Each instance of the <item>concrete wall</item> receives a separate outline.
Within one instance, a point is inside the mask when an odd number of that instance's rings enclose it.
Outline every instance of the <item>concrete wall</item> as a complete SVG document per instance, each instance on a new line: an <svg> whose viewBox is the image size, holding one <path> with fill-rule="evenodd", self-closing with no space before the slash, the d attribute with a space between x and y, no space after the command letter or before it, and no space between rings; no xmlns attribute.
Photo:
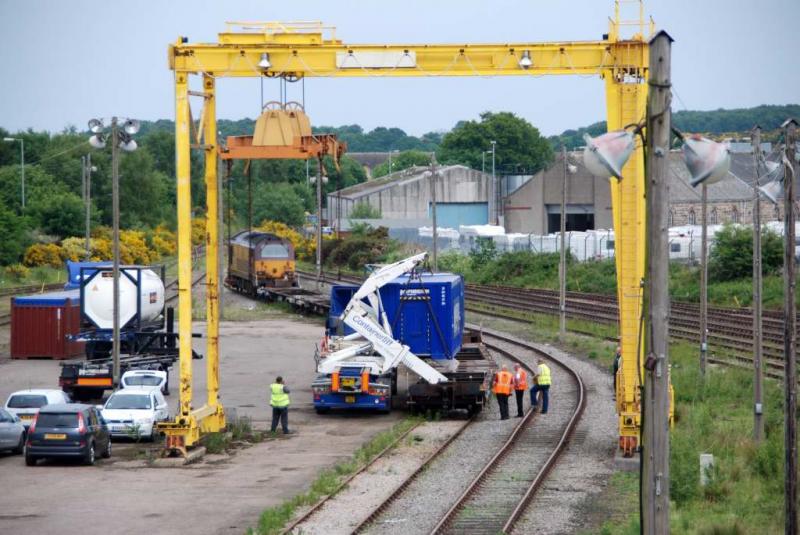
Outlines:
<svg viewBox="0 0 800 535"><path fill-rule="evenodd" d="M507 198L504 206L505 216L505 225L507 232L515 232L541 234L547 234L547 205L560 205L562 196L563 168L559 165L554 165L549 169L538 174ZM595 229L610 229L613 223L611 207L610 187L607 179L593 177L582 167L578 167L578 172L567 179L567 205L589 205L594 207Z"/></svg>
<svg viewBox="0 0 800 535"><path fill-rule="evenodd" d="M753 201L715 201L707 203L708 225L731 223L751 224L753 220ZM694 224L698 225L702 224L702 206L700 202L682 202L670 204L669 221L669 226L677 226ZM766 200L761 200L761 217L762 223L773 221L782 221L783 215L783 203L776 205Z"/></svg>
<svg viewBox="0 0 800 535"><path fill-rule="evenodd" d="M404 219L429 219L429 205L431 201L431 187L430 178L421 173L399 179L372 189L368 189L351 196L345 190L341 199L341 215L337 209L337 192L328 195L328 203L332 217L348 218L353 206L360 203L367 203L371 206L380 210L382 218L395 220ZM491 176L462 166L451 166L440 169L437 184L437 202L447 203L451 202L470 203L489 202L491 190Z"/></svg>

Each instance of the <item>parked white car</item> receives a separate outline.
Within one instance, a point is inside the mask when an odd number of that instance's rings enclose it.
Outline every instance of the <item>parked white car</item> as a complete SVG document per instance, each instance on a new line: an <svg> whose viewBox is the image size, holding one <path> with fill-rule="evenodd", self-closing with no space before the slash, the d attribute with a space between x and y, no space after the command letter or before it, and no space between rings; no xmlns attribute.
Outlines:
<svg viewBox="0 0 800 535"><path fill-rule="evenodd" d="M158 388L165 396L169 395L168 386L168 375L166 371L152 370L132 370L124 373L121 379L122 388L139 387Z"/></svg>
<svg viewBox="0 0 800 535"><path fill-rule="evenodd" d="M42 407L49 404L57 404L72 403L72 401L66 393L61 390L53 389L30 389L13 392L8 398L4 406L7 412L19 418L26 429L30 426L39 410Z"/></svg>
<svg viewBox="0 0 800 535"><path fill-rule="evenodd" d="M170 416L167 402L159 389L151 387L130 387L115 391L108 399L102 409L102 415L107 424L111 437L120 437L141 438L152 440L155 435L155 426L157 422L168 420Z"/></svg>

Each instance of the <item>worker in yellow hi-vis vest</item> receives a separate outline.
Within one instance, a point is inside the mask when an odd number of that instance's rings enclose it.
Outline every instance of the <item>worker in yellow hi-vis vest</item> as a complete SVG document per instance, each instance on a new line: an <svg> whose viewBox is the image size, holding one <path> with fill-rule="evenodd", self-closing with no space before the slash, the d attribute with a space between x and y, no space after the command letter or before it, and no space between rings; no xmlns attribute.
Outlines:
<svg viewBox="0 0 800 535"><path fill-rule="evenodd" d="M531 397L531 404L534 411L537 409L537 396L540 391L542 394L542 407L541 414L545 414L548 412L549 398L549 391L551 384L551 374L550 369L542 357L537 360L538 364L538 369L534 379L535 385L530 389Z"/></svg>
<svg viewBox="0 0 800 535"><path fill-rule="evenodd" d="M272 407L272 419L271 430L274 434L277 428L278 422L280 420L284 434L289 434L288 421L288 410L290 403L289 395L290 391L288 387L283 382L283 378L279 375L271 386L271 397L270 404Z"/></svg>

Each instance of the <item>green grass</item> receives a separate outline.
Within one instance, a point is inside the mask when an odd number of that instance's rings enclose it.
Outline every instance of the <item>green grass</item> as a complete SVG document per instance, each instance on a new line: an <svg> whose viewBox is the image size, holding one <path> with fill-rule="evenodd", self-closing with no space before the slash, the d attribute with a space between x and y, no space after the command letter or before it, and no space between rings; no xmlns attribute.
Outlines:
<svg viewBox="0 0 800 535"><path fill-rule="evenodd" d="M222 318L226 321L252 321L280 315L291 314L293 310L290 304L283 302L266 302L253 300L245 306L241 303L225 304L222 313ZM201 321L206 320L206 303L205 299L193 299L193 319Z"/></svg>
<svg viewBox="0 0 800 535"><path fill-rule="evenodd" d="M225 431L206 434L203 438L203 444L206 449L207 453L214 454L224 453L235 448L234 442L239 442L244 441L254 443L263 441L268 434L264 431L258 431L253 429L251 419L243 416L233 423L229 423Z"/></svg>
<svg viewBox="0 0 800 535"><path fill-rule="evenodd" d="M323 497L338 492L344 479L372 460L376 455L396 441L401 435L419 423L419 419L408 417L394 425L391 429L378 434L358 449L351 458L321 471L316 480L312 482L307 492L297 495L277 506L264 510L260 516L257 527L248 530L248 534L255 535L267 535L279 533L283 528L293 517L298 508L313 505Z"/></svg>
<svg viewBox="0 0 800 535"><path fill-rule="evenodd" d="M3 268L0 268L0 288L12 288L22 286L36 285L66 282L66 268L55 268L48 266L39 266L41 267L29 268L27 277L19 279L9 276Z"/></svg>
<svg viewBox="0 0 800 535"><path fill-rule="evenodd" d="M765 533L780 533L783 523L782 485L783 481L783 455L782 402L780 384L768 379L765 385L765 410L767 439L758 447L752 439L752 373L739 369L710 367L704 382L699 372L696 347L683 342L670 344L671 378L675 393L675 424L670 435L670 450L671 533L679 535L698 534L703 535ZM623 504L638 504L638 474L616 474L605 497ZM631 535L639 533L638 508L602 524L597 533L608 535ZM716 459L710 485L700 486L699 453L712 453Z"/></svg>
<svg viewBox="0 0 800 535"><path fill-rule="evenodd" d="M704 382L700 374L697 345L674 340L670 345L671 378L675 394L675 422L671 434L671 530L673 534L740 534L781 532L783 523L783 404L781 383L770 379L765 380L765 416L766 440L758 447L752 439L752 372L739 369L710 365ZM556 345L573 354L583 356L607 369L611 367L615 344L604 339L567 333L562 339L558 334L558 319L551 316L529 315L527 323L483 319L484 324L522 337ZM608 535L634 535L639 533L638 502L638 473L617 473L611 479L608 489L591 506L598 511L599 525L581 532ZM710 485L700 487L699 453L712 453L717 464ZM587 331L587 322L569 321L567 327ZM726 357L723 353L716 351L717 356Z"/></svg>
<svg viewBox="0 0 800 535"><path fill-rule="evenodd" d="M451 271L462 274L469 283L505 285L518 287L557 290L559 254L539 254L523 251L499 255L495 259L474 263L469 256L454 252L445 253L440 256L439 268L444 271ZM613 260L578 262L570 258L567 270L567 290L611 295L616 292L616 274ZM752 279L748 277L731 281L709 283L708 293L710 305L730 307L750 306L752 302ZM670 266L670 294L674 301L699 303L699 268L674 262ZM780 309L783 305L783 281L780 275L766 275L763 280L763 302L765 308ZM796 300L800 306L800 292Z"/></svg>

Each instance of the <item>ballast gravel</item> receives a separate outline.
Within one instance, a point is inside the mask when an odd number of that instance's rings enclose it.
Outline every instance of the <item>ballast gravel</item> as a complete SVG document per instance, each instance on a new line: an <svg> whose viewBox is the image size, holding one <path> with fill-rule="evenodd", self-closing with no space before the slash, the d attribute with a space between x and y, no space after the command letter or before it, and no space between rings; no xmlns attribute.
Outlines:
<svg viewBox="0 0 800 535"><path fill-rule="evenodd" d="M401 484L442 444L467 423L463 419L450 421L426 422L416 428L394 449L352 480L347 487L330 499L318 510L292 530L293 534L311 535L316 534L334 535L350 533Z"/></svg>
<svg viewBox="0 0 800 535"><path fill-rule="evenodd" d="M385 535L401 535L429 533L506 440L520 420L514 417L504 421L500 420L499 411L495 399L491 398L489 405L476 417L476 421L468 428L407 487L404 491L368 528L365 533ZM511 364L495 353L491 354L499 364ZM509 411L515 415L515 405Z"/></svg>
<svg viewBox="0 0 800 535"><path fill-rule="evenodd" d="M539 344L526 332L524 324L480 316L483 325L521 338L557 357L577 371L583 380L587 396L583 416L574 433L572 440L558 462L514 529L516 534L533 533L540 535L556 535L576 533L589 528L586 523L592 498L605 489L613 472L617 438L617 419L613 391L613 379L608 371L592 362L569 354L548 344ZM476 317L472 315L471 320L476 321ZM551 389L558 389L556 384Z"/></svg>

